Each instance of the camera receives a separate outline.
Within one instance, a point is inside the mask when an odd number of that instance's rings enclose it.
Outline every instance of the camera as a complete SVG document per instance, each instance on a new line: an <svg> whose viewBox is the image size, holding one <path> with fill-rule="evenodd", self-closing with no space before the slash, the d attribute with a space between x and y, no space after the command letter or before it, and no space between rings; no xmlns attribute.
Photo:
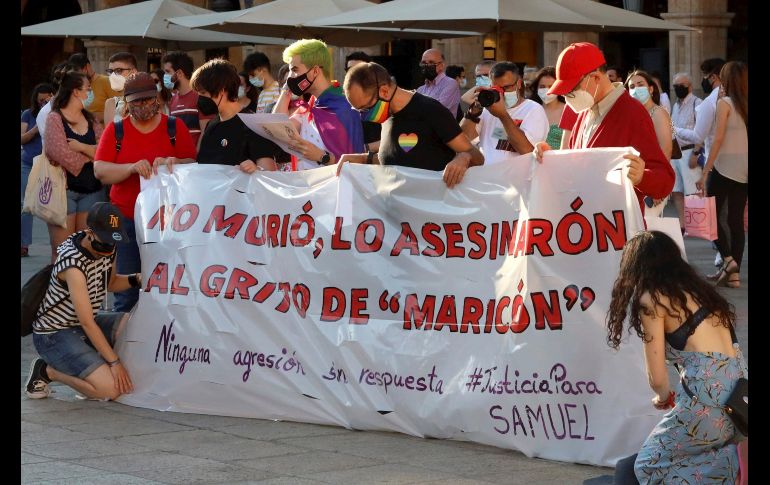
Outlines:
<svg viewBox="0 0 770 485"><path fill-rule="evenodd" d="M483 107L487 108L493 104L499 101L503 95L504 91L500 87L496 86L492 86L492 87L479 90L477 99L479 104Z"/></svg>

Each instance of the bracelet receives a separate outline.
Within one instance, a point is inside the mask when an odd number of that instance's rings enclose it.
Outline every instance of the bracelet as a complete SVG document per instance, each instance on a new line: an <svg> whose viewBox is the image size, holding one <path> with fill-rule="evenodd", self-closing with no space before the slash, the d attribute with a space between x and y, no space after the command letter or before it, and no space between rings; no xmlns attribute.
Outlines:
<svg viewBox="0 0 770 485"><path fill-rule="evenodd" d="M133 288L138 288L141 286L139 282L137 277L137 273L135 273L127 276L129 285Z"/></svg>
<svg viewBox="0 0 770 485"><path fill-rule="evenodd" d="M367 153L366 160L366 164L372 164L375 153L376 152L368 151Z"/></svg>
<svg viewBox="0 0 770 485"><path fill-rule="evenodd" d="M675 393L672 389L672 391L670 391L668 399L663 403L666 407L667 408L673 408L675 405Z"/></svg>
<svg viewBox="0 0 770 485"><path fill-rule="evenodd" d="M120 363L120 359L118 357L116 360L109 362L107 362L107 364L110 368L114 367Z"/></svg>

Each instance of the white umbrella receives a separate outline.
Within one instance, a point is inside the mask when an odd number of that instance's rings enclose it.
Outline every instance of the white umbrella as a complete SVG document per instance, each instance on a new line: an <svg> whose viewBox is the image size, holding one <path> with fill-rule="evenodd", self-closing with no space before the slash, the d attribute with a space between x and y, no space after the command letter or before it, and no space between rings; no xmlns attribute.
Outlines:
<svg viewBox="0 0 770 485"><path fill-rule="evenodd" d="M314 20L325 16L367 8L375 5L364 0L274 0L273 1L243 10L168 19L174 24L187 27L239 34L250 34L287 39L312 38L319 38L331 45L344 46L367 46L386 42L393 39L420 38L426 39L471 36L480 35L476 32L459 32L452 29L444 31L385 28L329 27L314 24Z"/></svg>
<svg viewBox="0 0 770 485"><path fill-rule="evenodd" d="M307 25L344 26L356 26L360 28L379 27L430 29L463 29L476 32L571 31L620 31L695 30L688 27L589 0L395 0L389 2L354 11L321 18Z"/></svg>
<svg viewBox="0 0 770 485"><path fill-rule="evenodd" d="M63 37L72 37L90 40L98 40L124 44L162 48L168 50L190 50L219 47L242 44L289 44L281 39L239 35L192 29L168 23L166 19L170 17L189 16L212 13L208 10L176 0L150 0L144 2L92 12L20 28L22 36Z"/></svg>

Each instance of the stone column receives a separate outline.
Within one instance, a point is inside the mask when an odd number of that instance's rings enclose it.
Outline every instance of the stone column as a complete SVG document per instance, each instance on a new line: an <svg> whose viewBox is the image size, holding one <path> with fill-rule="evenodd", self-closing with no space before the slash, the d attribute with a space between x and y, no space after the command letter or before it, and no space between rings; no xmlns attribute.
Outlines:
<svg viewBox="0 0 770 485"><path fill-rule="evenodd" d="M697 29L696 31L670 31L669 36L669 55L670 71L672 75L679 72L687 72L693 77L693 93L702 98L704 94L700 86L701 73L700 65L703 60L710 58L725 58L727 47L727 30L735 14L726 12L727 8L727 0L668 0L669 13L660 14L663 19Z"/></svg>
<svg viewBox="0 0 770 485"><path fill-rule="evenodd" d="M559 55L566 47L573 43L580 42L590 42L599 46L599 34L596 32L544 32L543 37L543 59L541 67L546 66L555 66Z"/></svg>

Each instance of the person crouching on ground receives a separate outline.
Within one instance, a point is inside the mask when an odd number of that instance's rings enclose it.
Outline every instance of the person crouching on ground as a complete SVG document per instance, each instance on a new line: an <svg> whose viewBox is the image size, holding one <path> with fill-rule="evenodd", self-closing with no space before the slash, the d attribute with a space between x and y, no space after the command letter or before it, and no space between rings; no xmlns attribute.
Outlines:
<svg viewBox="0 0 770 485"><path fill-rule="evenodd" d="M98 202L88 212L86 229L72 234L57 249L58 255L53 268L47 292L33 323L33 344L41 357L32 362L26 386L26 395L33 399L47 398L51 391L49 385L53 381L64 383L89 398L114 400L122 394L132 392L133 385L129 375L114 349L115 339L128 317L128 313L112 312L97 313L108 290L112 292L141 287L141 274L118 275L115 266L115 245L127 238L119 210L108 202Z"/></svg>

